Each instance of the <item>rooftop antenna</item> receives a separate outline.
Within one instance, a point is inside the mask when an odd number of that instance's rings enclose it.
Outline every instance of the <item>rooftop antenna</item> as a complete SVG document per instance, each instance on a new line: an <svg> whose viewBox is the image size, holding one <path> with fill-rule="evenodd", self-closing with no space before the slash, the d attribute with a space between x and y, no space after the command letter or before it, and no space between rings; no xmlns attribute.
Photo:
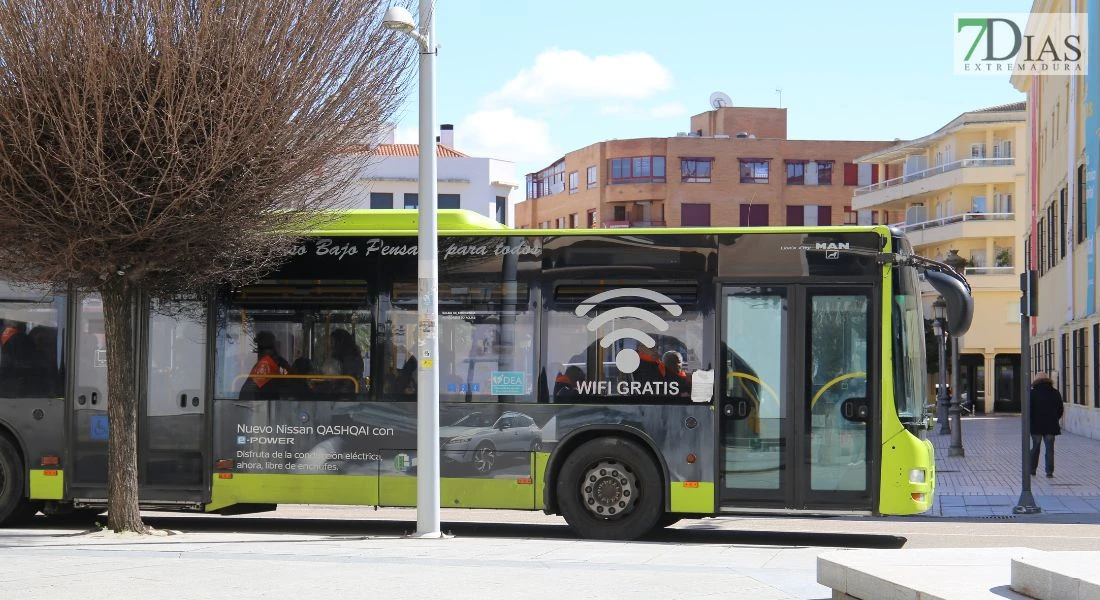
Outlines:
<svg viewBox="0 0 1100 600"><path fill-rule="evenodd" d="M777 93L778 97L778 107L782 109L782 88L776 88L775 91Z"/></svg>
<svg viewBox="0 0 1100 600"><path fill-rule="evenodd" d="M732 106L732 101L728 94L720 91L710 94L709 102L712 107L716 109Z"/></svg>

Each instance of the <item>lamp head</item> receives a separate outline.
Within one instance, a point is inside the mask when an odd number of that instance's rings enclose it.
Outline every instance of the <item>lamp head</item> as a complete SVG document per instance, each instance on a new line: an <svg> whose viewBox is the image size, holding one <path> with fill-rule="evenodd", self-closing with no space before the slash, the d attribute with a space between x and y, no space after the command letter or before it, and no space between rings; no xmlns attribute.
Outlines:
<svg viewBox="0 0 1100 600"><path fill-rule="evenodd" d="M946 319L946 302L942 296L934 301L932 305L932 311L934 319L943 323Z"/></svg>
<svg viewBox="0 0 1100 600"><path fill-rule="evenodd" d="M405 7L393 6L388 8L384 16L383 23L384 27L406 33L411 33L415 31L416 26L409 11Z"/></svg>

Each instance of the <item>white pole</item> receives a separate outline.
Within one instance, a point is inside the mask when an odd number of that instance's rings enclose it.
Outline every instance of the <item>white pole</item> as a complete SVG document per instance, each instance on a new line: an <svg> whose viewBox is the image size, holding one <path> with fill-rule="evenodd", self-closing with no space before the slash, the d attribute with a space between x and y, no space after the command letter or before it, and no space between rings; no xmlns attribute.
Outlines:
<svg viewBox="0 0 1100 600"><path fill-rule="evenodd" d="M420 45L419 68L419 156L418 233L418 358L419 366L417 384L417 537L440 537L440 479L438 337L437 170L435 123L434 61L437 47L434 30L434 0L420 0L419 5L419 27L423 41Z"/></svg>

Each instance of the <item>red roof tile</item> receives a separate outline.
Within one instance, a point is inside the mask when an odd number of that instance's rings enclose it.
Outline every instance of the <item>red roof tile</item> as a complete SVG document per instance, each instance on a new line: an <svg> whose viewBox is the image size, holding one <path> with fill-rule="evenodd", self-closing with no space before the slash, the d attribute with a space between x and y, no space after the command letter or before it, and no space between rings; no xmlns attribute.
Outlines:
<svg viewBox="0 0 1100 600"><path fill-rule="evenodd" d="M373 154L377 156L419 157L419 144L381 144L374 148ZM437 157L456 158L463 158L468 156L452 148L437 143Z"/></svg>

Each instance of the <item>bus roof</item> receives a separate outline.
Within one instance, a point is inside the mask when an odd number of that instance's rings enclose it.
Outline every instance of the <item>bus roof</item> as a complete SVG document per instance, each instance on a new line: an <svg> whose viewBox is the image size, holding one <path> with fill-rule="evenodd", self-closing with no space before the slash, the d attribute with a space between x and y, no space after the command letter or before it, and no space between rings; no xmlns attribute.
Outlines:
<svg viewBox="0 0 1100 600"><path fill-rule="evenodd" d="M889 239L891 231L887 225L776 226L737 227L733 226L572 229L512 229L481 214L465 209L439 209L437 213L437 231L442 234L453 234L467 232L477 232L493 234L532 235L634 235L690 233L787 233L793 231L816 231L829 232L873 231ZM349 209L330 222L322 225L311 233L336 236L387 235L415 235L418 230L418 209Z"/></svg>

